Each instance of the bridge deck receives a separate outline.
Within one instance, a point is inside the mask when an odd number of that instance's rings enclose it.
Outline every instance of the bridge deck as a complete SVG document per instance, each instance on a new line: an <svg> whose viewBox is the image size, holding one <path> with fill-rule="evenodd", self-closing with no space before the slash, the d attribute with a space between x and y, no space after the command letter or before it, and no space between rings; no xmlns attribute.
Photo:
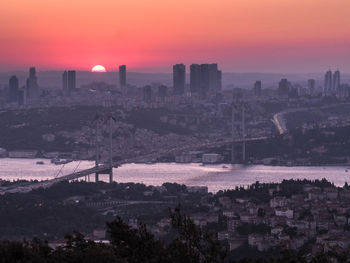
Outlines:
<svg viewBox="0 0 350 263"><path fill-rule="evenodd" d="M104 164L87 169L83 170L59 177L49 180L40 182L35 184L31 184L22 186L8 188L0 190L0 194L22 192L22 193L32 191L30 190L41 188L46 188L50 187L54 184L62 181L66 181L75 180L87 176L91 174L100 173L109 169L110 169L109 165ZM243 141L243 139L233 140L224 140L212 142L204 142L197 144L180 146L173 149L160 150L158 152L140 156L125 159L114 163L112 167L117 167L123 164L129 163L133 163L142 161L155 159L169 154L189 150L204 148L220 147L235 142L239 143ZM256 141L268 139L268 137L259 137L255 138L246 138L244 141L248 142L251 141Z"/></svg>

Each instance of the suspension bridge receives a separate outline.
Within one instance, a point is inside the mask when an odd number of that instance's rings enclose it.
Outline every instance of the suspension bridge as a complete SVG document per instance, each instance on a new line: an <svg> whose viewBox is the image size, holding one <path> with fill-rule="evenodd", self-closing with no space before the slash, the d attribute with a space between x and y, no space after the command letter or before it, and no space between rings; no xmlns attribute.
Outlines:
<svg viewBox="0 0 350 263"><path fill-rule="evenodd" d="M110 174L110 182L114 181L113 180L113 167L118 167L124 164L128 163L145 162L156 159L173 154L191 150L197 150L205 148L206 149L219 147L227 145L231 145L235 143L242 143L265 140L270 137L257 137L255 138L243 138L234 140L230 139L222 140L217 140L212 142L208 141L200 142L201 143L183 145L175 148L159 150L159 151L148 154L123 159L115 162L111 162L107 164L98 164L91 168L77 171L80 161L74 171L74 172L66 175L58 176L61 174L63 167L61 167L55 178L49 180L43 181L36 183L32 183L9 186L0 190L0 194L11 193L24 193L29 192L35 189L43 188L47 188L57 183L64 181L70 181L74 180L94 174L98 182L98 174Z"/></svg>

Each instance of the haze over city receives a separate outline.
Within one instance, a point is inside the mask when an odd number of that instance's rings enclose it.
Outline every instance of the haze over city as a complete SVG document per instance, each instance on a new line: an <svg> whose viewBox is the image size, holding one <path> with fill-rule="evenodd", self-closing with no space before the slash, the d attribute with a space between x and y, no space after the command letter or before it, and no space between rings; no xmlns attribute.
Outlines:
<svg viewBox="0 0 350 263"><path fill-rule="evenodd" d="M104 0L97 1L75 0L33 0L29 1L14 0L1 2L0 19L1 44L0 53L0 71L26 70L30 66L34 65L43 70L61 70L65 68L73 68L79 70L89 70L96 64L104 65L108 71L116 69L116 64L127 64L130 71L147 72L170 72L172 63L196 63L215 62L220 64L224 72L250 72L311 73L340 68L344 72L350 72L349 62L350 56L350 17L348 13L350 2L346 0L222 0L218 1L206 0L149 0L145 1L133 0L126 1Z"/></svg>
<svg viewBox="0 0 350 263"><path fill-rule="evenodd" d="M0 5L0 262L5 263L62 263L93 262L152 263L350 263L350 0L58 0L3 0Z"/></svg>

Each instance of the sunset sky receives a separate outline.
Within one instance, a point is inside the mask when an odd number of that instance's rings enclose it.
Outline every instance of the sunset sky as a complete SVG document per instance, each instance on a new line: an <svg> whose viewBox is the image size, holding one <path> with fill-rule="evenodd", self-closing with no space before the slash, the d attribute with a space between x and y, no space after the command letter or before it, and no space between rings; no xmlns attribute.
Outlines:
<svg viewBox="0 0 350 263"><path fill-rule="evenodd" d="M322 72L330 68L339 68L344 72L350 72L350 0L2 0L0 6L0 71L23 70L34 64L39 70L73 68L87 71L97 64L103 65L109 70L115 70L118 64L126 64L129 70L149 72L169 72L173 63L193 63L218 62L221 69L226 72Z"/></svg>

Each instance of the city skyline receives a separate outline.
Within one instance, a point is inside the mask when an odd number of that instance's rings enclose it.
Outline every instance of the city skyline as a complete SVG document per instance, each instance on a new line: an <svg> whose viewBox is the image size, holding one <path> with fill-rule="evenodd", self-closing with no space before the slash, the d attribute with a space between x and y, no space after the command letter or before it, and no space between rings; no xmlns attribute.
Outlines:
<svg viewBox="0 0 350 263"><path fill-rule="evenodd" d="M50 1L36 0L30 1L16 0L2 3L1 20L1 37L2 41L0 71L24 70L33 65L46 70L60 70L66 68L74 68L78 70L89 70L95 65L100 64L105 66L108 71L115 70L118 64L126 64L131 72L171 72L172 64L213 63L220 63L223 72L276 72L295 73L318 72L339 68L344 72L350 72L350 29L346 26L350 21L347 11L350 6L350 2L346 0L296 1L289 0L283 1L273 0L257 1L253 0L235 1L224 0L219 3L210 0L198 1L165 1L151 0L147 2L130 1L126 2L105 0L85 2L78 0L68 5L68 1Z"/></svg>

